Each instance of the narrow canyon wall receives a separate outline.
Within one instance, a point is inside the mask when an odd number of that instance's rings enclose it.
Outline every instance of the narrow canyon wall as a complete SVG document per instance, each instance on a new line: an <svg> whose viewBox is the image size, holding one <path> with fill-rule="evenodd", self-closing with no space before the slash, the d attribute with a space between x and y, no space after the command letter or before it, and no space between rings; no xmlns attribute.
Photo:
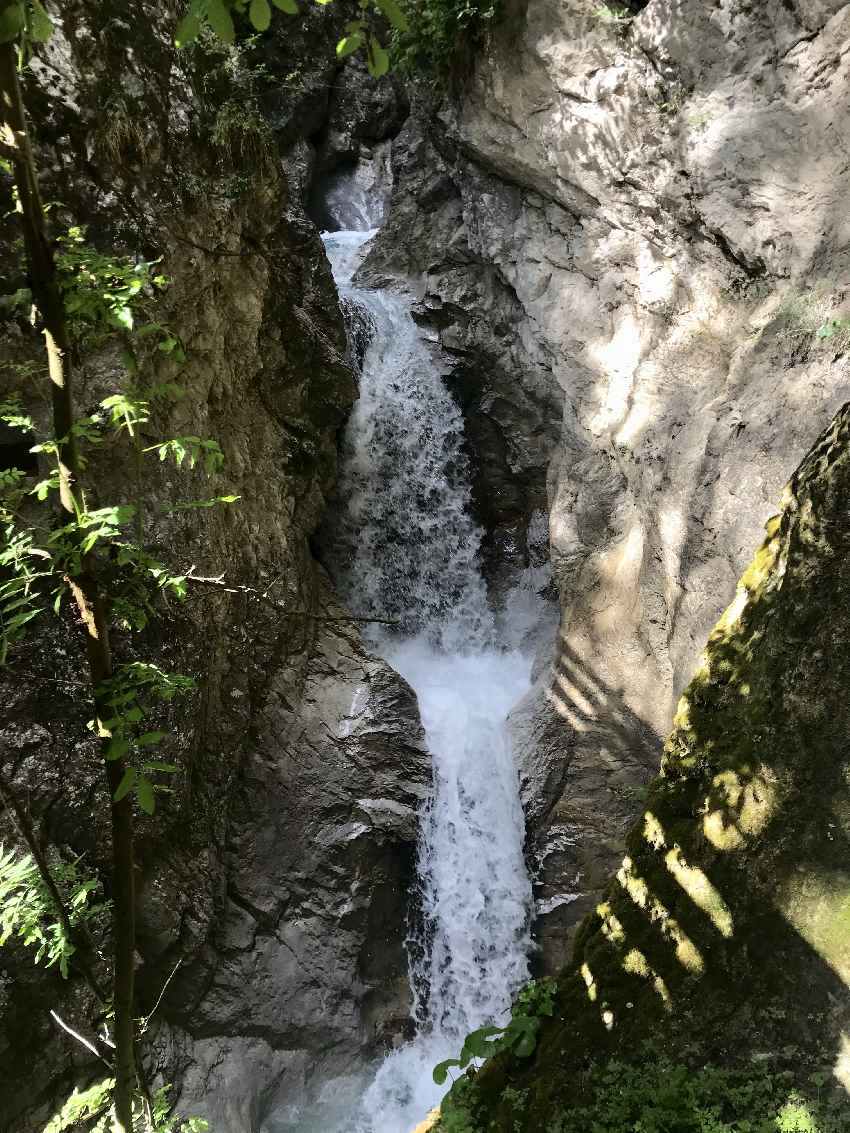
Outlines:
<svg viewBox="0 0 850 1133"><path fill-rule="evenodd" d="M164 6L76 1L63 6L56 33L26 83L48 195L103 248L159 257L171 285L155 312L184 342L188 360L179 370L161 354L146 358L144 378L182 383L185 396L157 414L142 441L188 433L220 439L227 463L212 485L151 459L144 481L147 539L171 567L254 589L260 597L195 584L185 604L169 606L134 647L120 632L113 643L120 661L137 656L198 677L199 692L168 713L163 757L179 764L174 796L160 796L155 819L139 821L139 986L141 1011L150 1011L172 972L145 1046L153 1079L175 1081L181 1104L222 1130L253 1130L284 1101L293 1118L315 1084L352 1071L408 1026L409 995L403 946L419 805L430 784L414 695L395 673L368 653L308 547L336 475L336 437L357 391L333 283L317 231L303 211L299 189L317 157L305 138L343 125L332 98L339 69L333 50L343 13L282 22L261 57L211 45L180 55L170 44L176 15ZM83 663L69 613L62 624L45 617L0 677L2 770L30 811L39 835L107 877L107 809L97 748L88 732ZM32 969L29 956L4 947L0 962L0 1126L9 1132L39 1129L73 1084L99 1072L49 1018L50 1007L86 1034L91 1006L78 982ZM16 364L41 357L25 322L3 309L1 394L19 392L44 428L48 411ZM134 494L131 454L112 445L91 452L89 505L131 501ZM117 345L81 358L76 403L86 413L125 379ZM239 494L232 508L167 511L175 502L211 494ZM13 288L23 284L10 217L5 218L4 275ZM15 840L4 814L0 839ZM299 71L298 98L286 76Z"/></svg>
<svg viewBox="0 0 850 1133"><path fill-rule="evenodd" d="M847 744L850 655L847 646L850 531L846 520L850 490L850 402L815 441L782 493L780 511L767 523L767 534L737 586L733 600L715 626L678 708L660 772L648 791L644 812L629 832L624 858L595 912L584 919L570 964L549 985L550 1009L538 1015L534 1050L502 1052L456 1084L439 1117L421 1128L493 1133L536 1133L540 1130L727 1127L845 1129L850 1088L850 872L847 867L850 803ZM690 1089L702 1078L701 1100ZM635 1097L632 1072L644 1089ZM740 1088L727 1089L733 1071Z"/></svg>
<svg viewBox="0 0 850 1133"><path fill-rule="evenodd" d="M456 374L479 467L481 510L494 542L508 544L546 494L553 574L560 600L561 624L554 652L543 650L538 687L512 717L529 828L529 859L536 871L542 967L552 972L565 960L573 931L621 855L622 842L703 641L733 589L785 480L813 439L850 393L844 337L819 338L816 331L841 310L848 292L847 136L842 108L847 88L850 6L836 0L814 3L652 0L626 21L608 22L594 0L512 2L460 95L445 100L422 94L393 149L394 187L389 218L363 274L375 282L415 276L423 321L457 359Z"/></svg>

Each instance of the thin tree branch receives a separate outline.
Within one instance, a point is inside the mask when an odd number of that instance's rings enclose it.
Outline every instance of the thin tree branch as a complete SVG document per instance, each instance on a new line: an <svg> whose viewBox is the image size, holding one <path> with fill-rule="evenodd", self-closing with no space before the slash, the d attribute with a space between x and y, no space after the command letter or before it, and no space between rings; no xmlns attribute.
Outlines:
<svg viewBox="0 0 850 1133"><path fill-rule="evenodd" d="M182 958L179 958L171 972L165 981L154 1006L148 1015L142 1020L141 1029L146 1029L151 1019L159 1007L164 997L168 987L182 962Z"/></svg>
<svg viewBox="0 0 850 1133"><path fill-rule="evenodd" d="M336 616L317 614L306 611L289 611L280 603L268 595L268 591L261 591L253 587L241 585L228 585L224 573L218 576L204 576L194 575L194 564L183 576L186 582L197 585L218 588L224 593L237 594L244 594L261 600L272 606L284 616L293 618L302 617L317 621L337 623L356 622L396 625L400 624L398 620L349 614Z"/></svg>
<svg viewBox="0 0 850 1133"><path fill-rule="evenodd" d="M61 1028L80 1043L108 1067L111 1071L114 1069L112 1063L97 1049L95 1045L68 1025L54 1010L50 1009L49 1014Z"/></svg>

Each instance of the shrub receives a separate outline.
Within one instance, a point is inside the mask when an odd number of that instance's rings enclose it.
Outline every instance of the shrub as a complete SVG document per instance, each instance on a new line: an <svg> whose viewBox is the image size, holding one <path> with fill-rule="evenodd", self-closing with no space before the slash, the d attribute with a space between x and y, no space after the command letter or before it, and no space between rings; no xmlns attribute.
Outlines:
<svg viewBox="0 0 850 1133"><path fill-rule="evenodd" d="M408 0L405 7L408 25L407 30L394 32L392 43L393 62L404 71L424 70L441 83L453 83L457 81L483 43L488 29L501 15L501 0Z"/></svg>

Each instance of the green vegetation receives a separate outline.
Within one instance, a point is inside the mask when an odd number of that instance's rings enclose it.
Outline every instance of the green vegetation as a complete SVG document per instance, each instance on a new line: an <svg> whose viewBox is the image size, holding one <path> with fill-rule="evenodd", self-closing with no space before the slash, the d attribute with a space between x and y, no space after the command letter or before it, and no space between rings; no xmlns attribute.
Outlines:
<svg viewBox="0 0 850 1133"><path fill-rule="evenodd" d="M85 698L93 708L90 728L98 738L108 792L111 827L112 994L101 988L86 923L106 907L87 902L98 882L80 878L51 851L44 853L27 814L8 783L0 783L3 801L31 854L4 851L0 863L0 922L3 942L13 937L34 948L36 960L56 964L66 977L75 969L90 986L100 1024L108 1019L114 1076L73 1095L50 1125L52 1132L88 1121L125 1133L200 1129L204 1123L169 1118L164 1093L152 1100L135 1046L139 1030L135 1000L135 811L153 815L158 794L179 767L156 753L169 734L158 726L161 703L192 691L195 680L137 658L142 644L133 638L158 616L167 600L185 599L188 580L156 557L145 543L152 505L145 495L145 461L169 461L185 471L220 477L224 454L215 440L195 435L151 437L152 422L182 391L178 382L153 377L165 362L173 375L187 358L182 342L158 319L159 299L169 283L153 262L94 248L82 227L52 225L62 206L44 206L18 72L35 49L50 39L54 27L40 0L0 0L0 170L12 178L25 262L18 273L29 282L4 301L4 308L24 316L43 337L47 364L6 362L21 386L26 372L50 398L53 425L45 434L15 396L0 403L0 422L16 431L51 471L33 487L26 468L5 468L0 476L0 665L15 665L32 627L52 611L84 648L89 671ZM272 133L259 111L255 75L238 40L269 29L273 7L291 16L299 10L294 0L190 0L174 36L178 46L213 44L204 81L215 82L216 68L250 74L249 84L227 83L228 97L211 99L214 116L208 135L223 175L262 180L277 164ZM146 161L149 150L136 99L109 92L94 140L94 153L114 166ZM387 24L404 33L408 24L394 0L374 0L348 25L336 51L341 58L362 48L373 76L385 75L390 61L380 37ZM80 358L109 346L120 348L124 370L93 412L79 414L73 401L74 368ZM124 448L133 474L121 501L102 501L92 454L108 445L112 455ZM169 510L208 508L235 503L239 496L222 492L173 503ZM121 664L113 659L112 635L123 632Z"/></svg>
<svg viewBox="0 0 850 1133"><path fill-rule="evenodd" d="M603 3L596 7L593 14L596 21L602 24L609 25L619 31L623 31L634 17L634 13L624 5Z"/></svg>
<svg viewBox="0 0 850 1133"><path fill-rule="evenodd" d="M567 1109L556 1109L537 1130L541 1133L844 1133L848 1127L848 1108L845 1094L829 1087L829 1068L805 1076L764 1062L730 1067L676 1063L647 1046L640 1061L615 1060L589 1068L576 1083L579 1103ZM473 1085L458 1082L446 1104L439 1128L450 1133L484 1133L494 1127L476 1113ZM530 1091L504 1086L499 1099L510 1129L514 1121L519 1130L528 1105Z"/></svg>
<svg viewBox="0 0 850 1133"><path fill-rule="evenodd" d="M0 947L11 938L17 938L24 946L35 949L35 963L58 964L62 975L67 978L71 958L76 950L75 942L65 925L56 918L53 896L47 887L32 856L20 854L13 849L6 850L0 843ZM108 903L91 899L99 887L98 881L80 876L78 861L64 862L55 855L50 867L51 876L62 895L71 929L90 928L103 922L108 912Z"/></svg>
<svg viewBox="0 0 850 1133"><path fill-rule="evenodd" d="M76 1088L44 1128L43 1133L63 1133L67 1130L86 1128L87 1133L108 1133L111 1124L110 1109L116 1079L106 1078L81 1091ZM168 1095L171 1087L165 1086L155 1092L151 1100L149 1116L139 1105L134 1109L134 1128L152 1133L205 1133L209 1125L204 1120L192 1117L184 1118L173 1114Z"/></svg>
<svg viewBox="0 0 850 1133"><path fill-rule="evenodd" d="M140 112L123 93L111 93L98 120L94 142L96 154L105 161L117 165L144 164L150 157L150 146L140 120Z"/></svg>
<svg viewBox="0 0 850 1133"><path fill-rule="evenodd" d="M217 443L194 436L162 439L143 446L140 429L150 424L154 402L180 394L175 382L155 383L150 376L152 358L165 356L178 367L186 357L179 339L155 318L158 294L168 284L151 263L108 254L89 246L80 226L54 234L42 200L17 69L31 47L50 38L51 24L40 5L18 0L0 0L0 100L2 104L2 170L13 177L29 287L14 298L17 305L31 307L32 324L44 337L48 381L39 373L52 407L52 430L30 449L53 467L48 476L31 488L24 468L5 469L0 484L0 662L13 665L31 624L49 609L61 617L65 603L73 607L72 634L80 625L88 664L88 691L107 784L112 838L112 993L107 997L95 972L86 931L87 897L97 883L68 884L68 872L42 851L26 813L15 798L10 784L0 783L2 798L32 856L5 855L3 859L2 916L4 940L15 935L67 975L75 965L88 984L99 1012L110 1018L114 1068L111 1111L99 1123L124 1133L155 1127L156 1119L136 1048L134 800L142 813L153 814L162 775L174 774L177 765L152 757L167 733L144 726L152 704L191 690L193 679L139 660L115 664L110 637L118 625L132 632L145 626L165 596L184 597L186 582L146 550L142 464L148 453L218 475L222 455ZM123 347L124 376L93 413L78 415L73 400L74 360L112 340ZM136 471L133 500L92 507L86 477L88 451L104 444L127 445ZM37 424L13 398L0 405L0 421L29 438L37 434ZM78 1121L96 1102L90 1090L70 1100L71 1110L57 1116L54 1126L60 1129ZM237 496L222 494L177 506L205 507L234 502Z"/></svg>
<svg viewBox="0 0 850 1133"><path fill-rule="evenodd" d="M237 27L241 21L247 21L256 32L265 32L270 27L273 7L289 15L296 15L299 10L296 0L190 0L187 11L177 28L175 39L178 47L185 47L195 42L207 27L225 44L233 44L237 38ZM347 24L344 35L337 45L337 56L344 57L361 49L365 51L369 72L378 79L389 71L390 62L388 53L381 42L379 29L372 24L375 11L386 20L390 26L403 33L407 27L407 20L395 0L374 0L374 13L368 0L360 4L361 16ZM331 0L316 0L322 6Z"/></svg>
<svg viewBox="0 0 850 1133"><path fill-rule="evenodd" d="M531 980L520 992L512 1008L511 1019L505 1027L487 1026L470 1033L466 1038L458 1058L445 1060L436 1066L433 1071L434 1082L441 1085L445 1083L449 1070L456 1067L464 1071L475 1059L487 1059L498 1053L510 1051L520 1058L529 1057L535 1049L537 1032L540 1028L542 1017L554 1015L555 982L551 979Z"/></svg>
<svg viewBox="0 0 850 1133"><path fill-rule="evenodd" d="M501 0L408 0L405 6L406 27L396 30L393 35L391 58L404 71L429 73L440 83L451 83L461 77L484 40L489 29L500 16L502 8Z"/></svg>
<svg viewBox="0 0 850 1133"><path fill-rule="evenodd" d="M212 130L212 140L226 163L233 168L251 171L252 178L261 178L273 168L276 154L273 135L267 123L260 113L256 100L230 100L218 110Z"/></svg>
<svg viewBox="0 0 850 1133"><path fill-rule="evenodd" d="M826 1095L822 1088L828 1080L828 1073L816 1073L805 1085L805 1094L797 1087L793 1070L776 1071L765 1065L725 1068L709 1066L691 1067L651 1055L637 1064L615 1060L591 1072L587 1089L595 1100L550 1123L546 1133L652 1133L837 1133L846 1128L846 1102L832 1090Z"/></svg>
<svg viewBox="0 0 850 1133"><path fill-rule="evenodd" d="M799 346L828 343L831 350L841 352L850 345L850 316L835 313L836 302L832 288L828 282L822 282L803 290L792 286L785 291L776 309L774 317L779 336L791 344Z"/></svg>

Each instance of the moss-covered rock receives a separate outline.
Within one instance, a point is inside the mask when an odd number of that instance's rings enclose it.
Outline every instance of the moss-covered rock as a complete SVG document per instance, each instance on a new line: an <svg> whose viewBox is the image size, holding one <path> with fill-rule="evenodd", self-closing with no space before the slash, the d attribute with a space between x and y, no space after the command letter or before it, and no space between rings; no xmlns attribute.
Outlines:
<svg viewBox="0 0 850 1133"><path fill-rule="evenodd" d="M739 584L736 597L713 631L694 677L682 698L665 751L661 774L649 791L644 814L628 837L627 856L594 915L585 920L570 964L558 979L556 1014L542 1023L534 1056L524 1060L502 1053L473 1079L456 1085L438 1127L447 1130L530 1131L583 1129L578 1112L599 1101L600 1077L610 1060L645 1061L648 1040L656 1057L695 1068L775 1065L800 1079L823 1067L838 1092L850 1088L850 710L850 410L847 404L817 441L785 490L780 513L767 524L767 537Z"/></svg>

